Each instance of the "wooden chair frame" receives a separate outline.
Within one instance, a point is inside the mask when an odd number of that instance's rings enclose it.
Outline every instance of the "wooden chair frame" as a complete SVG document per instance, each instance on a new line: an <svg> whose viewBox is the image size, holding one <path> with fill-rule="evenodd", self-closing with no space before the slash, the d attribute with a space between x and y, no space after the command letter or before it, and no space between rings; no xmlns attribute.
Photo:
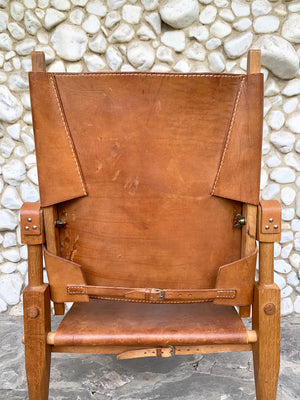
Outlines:
<svg viewBox="0 0 300 400"><path fill-rule="evenodd" d="M166 357L175 354L193 354L252 351L253 355L255 375L256 395L258 400L276 400L276 394L280 360L280 291L273 279L273 260L274 242L280 239L280 233L268 233L262 230L262 213L272 212L274 208L274 201L261 203L259 207L248 204L244 205L243 214L247 222L242 229L242 256L247 256L255 250L255 241L259 240L259 281L255 284L254 293L254 301L252 309L252 330L248 330L248 344L225 344L190 346L176 346L172 349L163 348L160 356ZM41 232L37 235L22 235L22 241L28 245L29 284L24 291L24 331L25 357L29 396L30 400L48 400L51 352L88 353L119 354L119 358L133 358L139 356L140 347L116 346L54 346L55 332L51 332L50 301L50 289L48 284L43 283L43 262L42 247L46 240L48 250L58 255L58 239L54 225L57 215L55 206L49 206L42 209L36 208L41 224ZM255 73L260 72L260 52L252 49L248 56L248 73ZM32 60L33 71L40 72L45 71L45 61L42 53L34 53ZM21 211L21 221L26 224L28 219L28 211L32 210L31 205L25 204ZM250 317L250 306L240 307L240 317ZM62 315L64 311L64 303L55 303L55 312ZM275 203L277 215L280 206ZM148 355L152 354L151 349L142 349L149 350Z"/></svg>

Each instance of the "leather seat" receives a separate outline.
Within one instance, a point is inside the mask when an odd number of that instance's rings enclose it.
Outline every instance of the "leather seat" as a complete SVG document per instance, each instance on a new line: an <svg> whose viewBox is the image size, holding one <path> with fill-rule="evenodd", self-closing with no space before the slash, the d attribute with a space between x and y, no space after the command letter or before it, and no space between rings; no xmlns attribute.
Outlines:
<svg viewBox="0 0 300 400"><path fill-rule="evenodd" d="M214 306L212 302L191 304L150 304L92 300L87 303L75 303L65 317L56 331L54 345L82 345L128 345L141 346L178 345L232 343L247 343L247 332L245 327L234 307L226 306Z"/></svg>

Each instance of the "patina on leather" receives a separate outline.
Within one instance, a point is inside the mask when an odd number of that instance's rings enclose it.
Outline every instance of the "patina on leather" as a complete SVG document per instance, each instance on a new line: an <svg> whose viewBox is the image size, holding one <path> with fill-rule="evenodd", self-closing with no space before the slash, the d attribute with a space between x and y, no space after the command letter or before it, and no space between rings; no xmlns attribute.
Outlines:
<svg viewBox="0 0 300 400"><path fill-rule="evenodd" d="M262 75L114 73L80 74L30 73L30 82L42 206L57 203L59 219L67 224L60 231L61 257L82 266L87 285L115 287L158 288L181 290L214 289L216 285L220 266L234 263L241 259L241 230L233 227L234 217L242 212L242 202L258 204L258 200L262 121ZM249 267L248 289L252 292L254 280L253 269ZM231 274L233 287L237 277Z"/></svg>

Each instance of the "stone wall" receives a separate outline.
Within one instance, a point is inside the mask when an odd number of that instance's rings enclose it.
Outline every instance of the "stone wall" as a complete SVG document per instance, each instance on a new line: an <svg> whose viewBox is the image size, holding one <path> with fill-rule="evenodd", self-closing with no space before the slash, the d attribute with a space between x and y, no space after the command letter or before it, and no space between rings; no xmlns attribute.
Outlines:
<svg viewBox="0 0 300 400"><path fill-rule="evenodd" d="M296 193L300 185L300 107L299 103L300 87L299 67L300 45L300 1L234 0L129 0L30 0L18 1L0 0L0 232L0 311L16 315L21 314L21 291L26 281L27 265L27 248L21 245L18 224L20 207L24 201L38 201L39 197L27 75L31 68L30 53L34 50L43 50L46 55L47 70L61 72L101 71L105 70L171 72L215 72L244 73L246 69L246 53L249 48L262 48L263 71L265 78L265 111L263 157L261 180L262 199L279 199L283 207L283 231L281 243L275 245L275 280L282 290L282 315L300 311L299 265L300 261L300 193Z"/></svg>

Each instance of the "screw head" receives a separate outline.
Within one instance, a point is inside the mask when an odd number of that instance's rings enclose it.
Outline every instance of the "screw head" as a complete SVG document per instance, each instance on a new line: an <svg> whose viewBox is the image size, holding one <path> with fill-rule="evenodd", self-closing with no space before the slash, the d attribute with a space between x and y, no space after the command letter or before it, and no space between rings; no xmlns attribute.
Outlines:
<svg viewBox="0 0 300 400"><path fill-rule="evenodd" d="M273 222L273 218L269 218L269 222Z"/></svg>
<svg viewBox="0 0 300 400"><path fill-rule="evenodd" d="M265 229L268 230L269 228L268 224L267 226L266 224Z"/></svg>
<svg viewBox="0 0 300 400"><path fill-rule="evenodd" d="M274 229L278 229L278 225L274 225Z"/></svg>
<svg viewBox="0 0 300 400"><path fill-rule="evenodd" d="M29 222L32 222L32 218L27 218L28 223Z"/></svg>
<svg viewBox="0 0 300 400"><path fill-rule="evenodd" d="M35 231L37 228L37 226L35 225L32 227Z"/></svg>
<svg viewBox="0 0 300 400"><path fill-rule="evenodd" d="M29 226L25 226L24 230L25 229L27 232L29 230Z"/></svg>

